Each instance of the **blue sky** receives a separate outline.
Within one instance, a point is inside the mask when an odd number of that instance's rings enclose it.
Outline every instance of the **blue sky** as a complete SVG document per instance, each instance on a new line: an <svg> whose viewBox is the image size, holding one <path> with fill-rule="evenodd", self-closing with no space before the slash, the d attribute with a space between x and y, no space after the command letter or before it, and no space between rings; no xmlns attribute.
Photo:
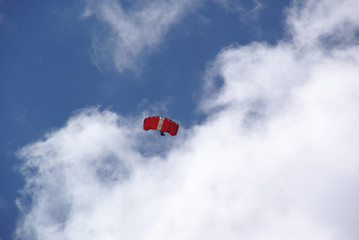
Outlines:
<svg viewBox="0 0 359 240"><path fill-rule="evenodd" d="M170 235L182 239L217 239L224 236L228 239L309 239L356 239L358 218L356 203L359 197L357 189L358 176L356 123L359 118L357 106L359 83L357 65L359 61L357 4L355 0L305 1L301 4L282 0L267 2L258 0L248 1L221 0L171 1L158 0L148 1L85 0L79 1L0 1L0 165L0 239L167 239ZM180 124L179 134L174 138L156 139L153 133L142 131L142 118L149 115L168 116Z"/></svg>

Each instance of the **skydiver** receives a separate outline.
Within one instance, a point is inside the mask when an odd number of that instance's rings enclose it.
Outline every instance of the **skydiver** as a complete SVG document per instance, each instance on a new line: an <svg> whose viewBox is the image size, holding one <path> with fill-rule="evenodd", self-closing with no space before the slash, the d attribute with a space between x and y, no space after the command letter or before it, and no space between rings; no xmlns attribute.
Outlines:
<svg viewBox="0 0 359 240"><path fill-rule="evenodd" d="M160 136L165 136L164 132L162 131L160 131Z"/></svg>

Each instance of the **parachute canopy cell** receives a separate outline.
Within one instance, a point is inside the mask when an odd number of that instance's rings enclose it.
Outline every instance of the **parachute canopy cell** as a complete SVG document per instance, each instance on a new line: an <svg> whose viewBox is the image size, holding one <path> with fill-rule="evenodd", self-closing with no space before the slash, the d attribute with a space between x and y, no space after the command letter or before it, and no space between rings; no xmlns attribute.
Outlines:
<svg viewBox="0 0 359 240"><path fill-rule="evenodd" d="M151 116L153 117L148 117L144 119L143 125L143 129L147 131L150 130L158 130L162 132L167 132L171 135L174 136L177 134L179 127L179 125L175 122L167 118L156 116Z"/></svg>

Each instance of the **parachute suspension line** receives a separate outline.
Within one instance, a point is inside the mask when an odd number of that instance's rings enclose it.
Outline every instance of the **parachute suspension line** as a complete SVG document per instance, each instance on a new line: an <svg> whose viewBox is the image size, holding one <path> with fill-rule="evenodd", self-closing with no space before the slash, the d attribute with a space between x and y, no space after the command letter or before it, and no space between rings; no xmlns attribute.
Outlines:
<svg viewBox="0 0 359 240"><path fill-rule="evenodd" d="M164 120L164 118L162 117L160 117L159 122L157 128L157 130L161 130Z"/></svg>

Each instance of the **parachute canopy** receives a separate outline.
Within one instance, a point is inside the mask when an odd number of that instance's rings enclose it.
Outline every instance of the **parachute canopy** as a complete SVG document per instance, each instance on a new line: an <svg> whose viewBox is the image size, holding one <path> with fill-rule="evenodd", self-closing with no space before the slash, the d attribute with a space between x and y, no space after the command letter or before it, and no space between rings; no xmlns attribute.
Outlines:
<svg viewBox="0 0 359 240"><path fill-rule="evenodd" d="M174 136L177 134L179 127L179 125L173 121L167 118L156 116L151 116L153 117L148 117L144 119L143 125L143 129L147 131L151 129L154 130L158 130L162 132L167 132L171 135Z"/></svg>

